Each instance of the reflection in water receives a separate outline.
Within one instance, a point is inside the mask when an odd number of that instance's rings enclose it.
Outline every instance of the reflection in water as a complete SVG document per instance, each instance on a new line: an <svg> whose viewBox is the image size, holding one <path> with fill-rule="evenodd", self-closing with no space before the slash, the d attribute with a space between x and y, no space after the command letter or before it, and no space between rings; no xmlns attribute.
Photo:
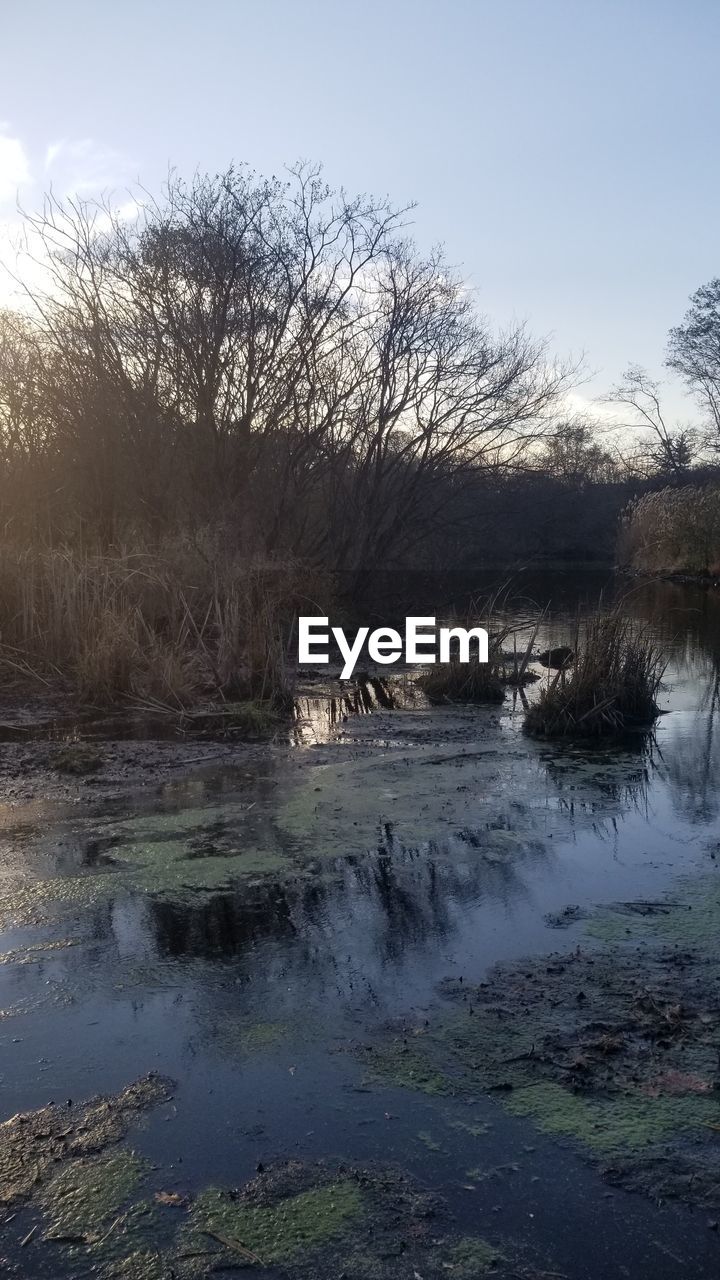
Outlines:
<svg viewBox="0 0 720 1280"><path fill-rule="evenodd" d="M420 705L427 705L427 700L407 674L384 679L370 677L358 679L348 684L337 683L342 692L327 689L317 693L303 695L295 699L291 741L299 745L317 744L330 741L336 736L339 727L353 717L371 714L378 710L401 710Z"/></svg>

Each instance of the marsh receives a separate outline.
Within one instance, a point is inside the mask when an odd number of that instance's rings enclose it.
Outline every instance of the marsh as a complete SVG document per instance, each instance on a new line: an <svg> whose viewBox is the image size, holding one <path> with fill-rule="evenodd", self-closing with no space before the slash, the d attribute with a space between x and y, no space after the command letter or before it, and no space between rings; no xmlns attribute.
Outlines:
<svg viewBox="0 0 720 1280"><path fill-rule="evenodd" d="M4 1118L57 1104L67 1109L67 1133L94 1094L113 1099L137 1079L163 1081L151 1103L128 1117L108 1148L54 1150L54 1169L19 1191L4 1181L3 1247L13 1276L199 1276L241 1264L272 1276L565 1275L587 1280L628 1272L637 1280L675 1279L681 1256L693 1277L715 1276L719 1257L712 1188L720 1109L712 1067L713 1003L702 995L714 958L720 756L715 732L720 679L720 603L710 591L659 583L636 586L589 576L524 578L508 611L522 628L548 605L537 648L566 644L579 611L621 595L629 616L650 629L668 664L660 697L665 712L653 730L592 747L529 740L521 731L523 702L544 684L507 692L502 705L432 707L406 674L357 696L317 680L297 699L295 719L272 740L193 764L184 747L183 767L104 788L99 773L74 777L45 799L40 771L35 799L6 803L2 812L2 1054ZM676 950L669 980L652 969L654 946ZM626 1030L588 1031L583 1002L609 1025L616 1014ZM659 1199L654 1163L661 1154L675 1172ZM86 1197L87 1161L105 1197L100 1208ZM663 1012L681 1005L697 1011L691 1025ZM568 1041L553 1040L567 999ZM151 744L157 761L179 749L170 741ZM29 743L21 747L27 760L47 746ZM644 991L656 1004L638 1013ZM642 943L644 970L631 958Z"/></svg>

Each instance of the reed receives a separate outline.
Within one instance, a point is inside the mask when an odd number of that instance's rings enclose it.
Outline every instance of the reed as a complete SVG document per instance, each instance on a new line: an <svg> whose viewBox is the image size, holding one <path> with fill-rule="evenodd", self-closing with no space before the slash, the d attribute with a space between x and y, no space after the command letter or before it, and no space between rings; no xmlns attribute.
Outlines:
<svg viewBox="0 0 720 1280"><path fill-rule="evenodd" d="M0 662L8 675L63 684L71 694L84 703L103 704L132 699L181 710L205 698L244 699L280 707L290 700L292 679L288 655L301 587L308 581L293 564L252 564L209 540L179 538L153 547L137 543L107 551L4 545L0 548Z"/></svg>
<svg viewBox="0 0 720 1280"><path fill-rule="evenodd" d="M634 727L650 725L658 714L657 696L663 672L660 655L648 636L622 614L619 606L609 612L598 611L577 626L574 648L575 658L572 668L558 670L535 702L526 709L524 728L532 736L590 738L616 735Z"/></svg>

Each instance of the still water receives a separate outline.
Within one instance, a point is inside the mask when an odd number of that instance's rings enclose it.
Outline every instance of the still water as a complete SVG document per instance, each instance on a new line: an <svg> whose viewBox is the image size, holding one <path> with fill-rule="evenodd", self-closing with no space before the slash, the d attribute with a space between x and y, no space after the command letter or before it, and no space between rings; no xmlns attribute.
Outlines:
<svg viewBox="0 0 720 1280"><path fill-rule="evenodd" d="M522 702L508 694L503 707L430 709L406 681L327 696L305 691L288 741L274 742L247 767L211 767L124 804L55 808L40 804L0 811L1 877L0 1053L3 1117L56 1100L114 1091L152 1069L178 1081L173 1103L134 1136L134 1145L163 1169L164 1183L188 1193L209 1183L239 1185L262 1165L288 1156L397 1164L446 1197L456 1218L470 1230L523 1238L560 1273L574 1278L717 1276L720 1249L702 1214L609 1190L572 1148L551 1143L488 1098L473 1110L492 1126L483 1160L507 1171L471 1189L463 1172L479 1158L471 1137L452 1122L464 1105L368 1081L358 1052L390 1020L432 1011L438 984L450 976L478 983L495 962L577 947L577 933L554 927L564 909L661 896L681 873L706 872L720 859L718 709L720 690L720 596L676 585L544 577L520 581L506 616L525 625L547 604L538 650L571 638L578 611L623 593L628 614L649 626L668 663L656 731L611 748L589 750L531 742L521 734Z"/></svg>

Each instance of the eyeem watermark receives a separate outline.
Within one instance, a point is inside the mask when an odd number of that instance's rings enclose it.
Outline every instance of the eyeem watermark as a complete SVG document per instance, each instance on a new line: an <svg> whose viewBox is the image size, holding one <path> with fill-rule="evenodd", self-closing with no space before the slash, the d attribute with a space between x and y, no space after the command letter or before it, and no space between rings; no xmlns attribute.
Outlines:
<svg viewBox="0 0 720 1280"><path fill-rule="evenodd" d="M361 653L366 644L370 660L380 664L392 664L401 659L408 664L430 665L437 662L446 663L450 661L453 641L456 647L458 660L465 664L471 660L471 645L476 651L472 656L482 663L488 663L488 633L484 628L436 627L435 617L406 617L404 637L394 628L381 628L371 631L369 627L359 627L353 642L349 641L342 627L330 627L328 617L302 616L298 620L299 628L298 665L328 664L329 660L328 646L332 635L340 651L344 663L340 678L346 680L351 678Z"/></svg>

